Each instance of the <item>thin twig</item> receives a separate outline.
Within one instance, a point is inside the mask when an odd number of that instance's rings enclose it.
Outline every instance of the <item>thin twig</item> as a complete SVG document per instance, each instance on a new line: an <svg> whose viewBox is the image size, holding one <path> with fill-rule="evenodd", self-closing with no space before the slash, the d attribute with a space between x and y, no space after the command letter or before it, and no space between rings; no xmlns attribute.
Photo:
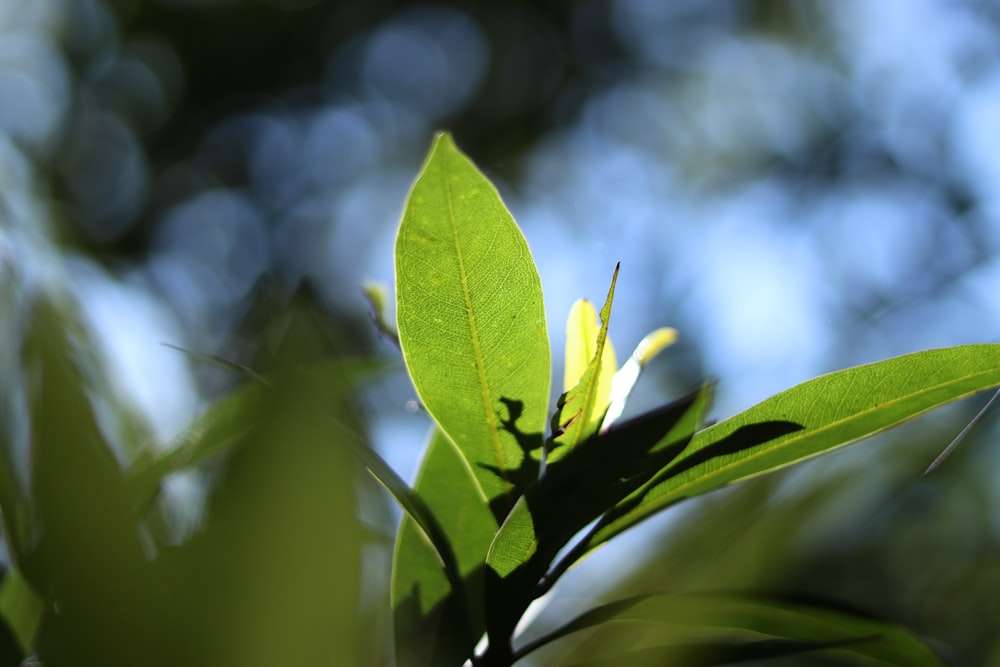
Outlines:
<svg viewBox="0 0 1000 667"><path fill-rule="evenodd" d="M1000 389L998 389L983 407L951 442L925 470L924 475L927 475L935 469L947 458L973 427L984 415L991 406L1000 396Z"/></svg>

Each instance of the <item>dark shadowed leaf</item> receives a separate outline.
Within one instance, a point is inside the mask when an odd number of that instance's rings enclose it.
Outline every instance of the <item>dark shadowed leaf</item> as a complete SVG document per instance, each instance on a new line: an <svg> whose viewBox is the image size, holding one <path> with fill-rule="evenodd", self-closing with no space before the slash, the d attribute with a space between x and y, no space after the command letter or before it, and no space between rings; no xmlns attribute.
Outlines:
<svg viewBox="0 0 1000 667"><path fill-rule="evenodd" d="M402 667L461 664L468 658L485 629L482 567L490 542L498 526L463 460L443 433L435 428L414 489L435 517L455 554L463 588L455 590L427 536L410 517L404 517L397 535L393 563L392 586L397 663Z"/></svg>
<svg viewBox="0 0 1000 667"><path fill-rule="evenodd" d="M509 635L529 603L562 572L557 570L546 583L542 581L559 551L585 526L638 488L684 448L699 425L712 392L707 386L687 397L634 419L619 424L605 433L588 439L548 469L542 479L519 500L493 540L487 559L487 626L493 645ZM573 551L562 563L563 569L573 563Z"/></svg>

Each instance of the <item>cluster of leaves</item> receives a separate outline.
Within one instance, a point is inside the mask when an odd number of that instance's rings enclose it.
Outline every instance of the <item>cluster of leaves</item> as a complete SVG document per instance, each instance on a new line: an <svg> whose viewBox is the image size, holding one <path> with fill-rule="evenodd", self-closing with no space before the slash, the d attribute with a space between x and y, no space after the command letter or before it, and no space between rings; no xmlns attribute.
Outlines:
<svg viewBox="0 0 1000 667"><path fill-rule="evenodd" d="M115 399L78 312L64 291L40 287L10 266L0 266L0 377L0 503L5 551L0 586L0 661L7 665L35 655L46 664L174 665L373 664L380 658L359 639L363 547L372 542L359 520L357 468L365 467L406 511L395 540L391 587L398 664L506 666L569 635L629 623L655 628L640 645L606 646L587 655L584 664L714 664L811 652L883 664L939 665L942 659L924 643L901 627L832 605L764 596L648 594L599 605L530 642L517 642L516 629L531 602L551 589L572 565L619 534L679 501L780 468L876 433L960 397L1000 384L1000 345L976 345L922 352L814 378L715 425L704 426L710 385L634 419L618 419L642 366L676 336L669 328L652 332L619 369L608 332L617 268L601 312L582 300L569 313L564 393L550 416L550 354L539 277L523 237L494 189L446 135L439 135L408 199L396 247L398 340L414 386L435 423L415 488L410 488L368 445L356 426L350 392L371 366L340 361L314 311L296 306L269 320L254 369L227 363L246 380L199 417L167 450L149 449L150 435ZM173 473L197 468L209 479L206 518L192 535L175 531L163 491Z"/></svg>
<svg viewBox="0 0 1000 667"><path fill-rule="evenodd" d="M577 560L648 517L690 497L778 469L872 435L942 405L1000 383L1000 345L976 345L925 351L822 376L780 393L729 419L704 428L712 388L707 385L678 400L625 422L615 421L643 363L674 337L670 329L652 333L619 371L607 333L618 267L598 322L592 305L579 301L569 316L565 388L545 437L549 414L550 353L539 277L522 234L491 184L457 148L447 134L438 135L408 199L397 238L395 259L398 339L411 379L435 426L414 489L395 494L408 512L397 535L392 584L397 653L400 665L511 665L538 647L577 631L612 621L648 622L668 627L662 644L637 648L627 660L705 664L815 651L888 664L942 664L939 656L913 636L885 622L827 606L745 596L653 595L614 602L588 611L538 641L515 647L515 630L531 602L543 595ZM620 655L595 656L593 665L626 658Z"/></svg>

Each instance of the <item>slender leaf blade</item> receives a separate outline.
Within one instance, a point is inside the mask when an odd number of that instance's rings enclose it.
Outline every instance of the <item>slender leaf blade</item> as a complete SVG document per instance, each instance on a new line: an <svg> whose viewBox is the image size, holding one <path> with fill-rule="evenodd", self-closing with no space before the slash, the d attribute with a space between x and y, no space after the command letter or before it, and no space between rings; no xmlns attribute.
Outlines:
<svg viewBox="0 0 1000 667"><path fill-rule="evenodd" d="M591 549L649 516L681 500L784 467L871 436L941 406L1000 384L1000 344L978 344L917 352L820 376L773 396L739 414L697 433L681 456L661 471L642 491L642 497L595 532L590 542Z"/></svg>
<svg viewBox="0 0 1000 667"><path fill-rule="evenodd" d="M440 429L435 428L415 486L415 491L434 514L456 557L459 573L463 581L463 591L455 591L426 535L411 517L404 515L396 540L392 572L392 603L394 612L397 663L402 667L460 664L471 655L477 641L485 630L482 565L497 525L466 464Z"/></svg>
<svg viewBox="0 0 1000 667"><path fill-rule="evenodd" d="M17 569L11 569L6 574L0 587L0 614L17 640L20 648L24 654L30 654L34 648L36 634L42 616L44 601L31 587Z"/></svg>
<svg viewBox="0 0 1000 667"><path fill-rule="evenodd" d="M596 310L591 302L585 299L579 299L572 306L567 319L564 379L564 392L568 392L579 383L587 369L592 365L597 351L597 346L602 326ZM596 382L597 404L607 403L611 392L611 379L614 375L617 364L615 352L609 337L605 337L604 348L602 352L600 372Z"/></svg>
<svg viewBox="0 0 1000 667"><path fill-rule="evenodd" d="M615 370L614 358L606 359L605 349L612 349L606 345L608 327L616 282L620 265L616 265L606 300L600 314L601 325L596 333L587 365L575 385L567 391L560 402L560 408L556 419L558 432L553 439L553 446L548 453L548 462L555 462L596 431L608 406L612 378ZM576 312L571 311L568 329L567 364L569 364L570 345L579 335L586 336L595 328L593 316L584 305ZM579 324L574 321L574 314L589 321ZM578 334L575 330L578 326L584 330Z"/></svg>
<svg viewBox="0 0 1000 667"><path fill-rule="evenodd" d="M664 626L663 638L677 644L697 642L710 651L714 643L732 658L733 639L768 638L791 642L786 648L788 654L808 650L836 651L837 655L872 664L938 667L946 664L937 653L917 637L898 625L824 601L794 601L772 596L737 594L658 594L628 598L602 605L582 614L560 628L522 648L516 654L521 657L540 647L573 633L615 621L627 621L659 624ZM780 653L785 649L779 644L773 647Z"/></svg>
<svg viewBox="0 0 1000 667"><path fill-rule="evenodd" d="M457 148L449 135L439 134L409 196L396 241L397 327L404 358L412 381L427 410L469 462L477 480L498 517L505 515L522 489L537 479L548 402L550 358L540 280L525 239L493 186Z"/></svg>

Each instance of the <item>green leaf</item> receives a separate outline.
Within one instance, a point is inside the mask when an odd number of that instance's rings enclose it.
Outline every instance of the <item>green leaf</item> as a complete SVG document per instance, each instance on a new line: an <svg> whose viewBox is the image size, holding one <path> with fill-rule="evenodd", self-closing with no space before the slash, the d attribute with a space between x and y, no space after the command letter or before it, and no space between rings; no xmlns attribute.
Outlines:
<svg viewBox="0 0 1000 667"><path fill-rule="evenodd" d="M0 614L13 633L23 653L29 654L34 650L35 637L43 609L43 601L32 589L28 583L16 569L11 569L5 575L3 581L0 585Z"/></svg>
<svg viewBox="0 0 1000 667"><path fill-rule="evenodd" d="M946 664L929 646L900 626L824 601L800 601L752 595L692 594L660 594L634 597L599 606L579 616L555 631L518 650L516 656L521 658L538 648L573 633L614 621L630 621L662 625L654 637L674 643L673 652L687 648L688 654L683 664L723 664L711 657L725 658L726 662L763 657L762 649L772 656L819 650L834 651L837 656L866 664L940 666ZM733 644L741 640L768 638L782 641L775 644ZM699 649L693 653L689 652L694 645Z"/></svg>
<svg viewBox="0 0 1000 667"><path fill-rule="evenodd" d="M13 548L19 574L44 601L35 649L48 665L69 662L66 655L71 649L78 664L93 662L94 656L114 645L120 660L132 662L154 634L160 600L151 587L150 564L131 510L136 503L119 464L116 431L107 427L120 416L80 319L72 303L41 295L32 305L30 324L20 351L26 380L22 388L30 426L31 482L30 540ZM145 605L134 605L136 599L148 600Z"/></svg>
<svg viewBox="0 0 1000 667"><path fill-rule="evenodd" d="M707 386L679 400L616 426L607 432L588 439L565 457L549 466L540 482L528 490L496 534L487 563L501 576L508 574L532 557L540 547L546 565L578 531L632 493L683 450L698 427L711 395Z"/></svg>
<svg viewBox="0 0 1000 667"><path fill-rule="evenodd" d="M366 443L348 425L356 416L348 397L327 391L325 384L301 372L299 360L312 350L297 344L301 337L279 341L276 367L267 376L274 388L261 393L259 401L243 404L251 428L221 462L219 480L210 490L203 527L175 551L165 553L165 565L174 564L160 582L180 620L161 634L174 636L181 653L171 664L192 664L211 654L217 663L239 665L312 664L325 661L331 664L360 664L361 605L362 532L357 518L359 466L347 449L366 449Z"/></svg>
<svg viewBox="0 0 1000 667"><path fill-rule="evenodd" d="M525 240L495 189L446 134L439 134L408 199L396 241L397 326L404 358L416 391L431 415L468 461L498 520L504 516L524 488L537 479L547 408L551 367L540 280Z"/></svg>
<svg viewBox="0 0 1000 667"><path fill-rule="evenodd" d="M696 434L685 451L651 480L633 502L602 522L588 544L591 549L651 515L679 501L745 479L773 471L888 429L937 407L1000 384L1000 344L980 344L918 352L817 377L771 397L741 413Z"/></svg>
<svg viewBox="0 0 1000 667"><path fill-rule="evenodd" d="M571 368L575 373L580 357L589 354L587 365L575 385L568 389L560 401L552 447L546 456L549 463L555 462L591 435L598 429L608 405L611 388L611 380L615 371L615 362L612 347L606 344L608 327L615 286L620 264L615 268L608 294L600 314L601 326L597 329L594 321L593 306L585 301L572 307L567 331L567 381Z"/></svg>
<svg viewBox="0 0 1000 667"><path fill-rule="evenodd" d="M758 664L838 646L841 643L815 642L783 639L737 640L695 641L658 646L619 650L603 648L595 652L589 652L582 661L572 663L567 667L616 667L625 663L633 667L660 667L664 665L683 665L687 667L712 667L742 663Z"/></svg>
<svg viewBox="0 0 1000 667"><path fill-rule="evenodd" d="M162 342L161 345L184 354L195 360L215 365L233 372L246 378L257 382L265 386L269 386L269 381L251 368L245 365L225 358L219 355L191 350L170 343Z"/></svg>
<svg viewBox="0 0 1000 667"><path fill-rule="evenodd" d="M140 513L146 510L159 493L162 481L171 474L196 465L213 455L223 453L235 445L257 426L259 406L269 390L269 386L254 382L246 382L209 407L163 450L159 451L151 447L141 450L128 470L127 479L140 505L135 510Z"/></svg>
<svg viewBox="0 0 1000 667"><path fill-rule="evenodd" d="M510 634L529 603L550 586L579 555L574 548L552 573L547 573L554 558L584 527L640 487L686 446L698 426L711 394L710 387L704 387L689 396L616 426L604 434L591 437L547 469L542 479L519 500L494 538L487 557L487 625L492 647Z"/></svg>
<svg viewBox="0 0 1000 667"><path fill-rule="evenodd" d="M568 392L579 383L586 371L593 363L602 326L596 310L591 302L585 299L579 299L572 306L567 319L564 378L563 392ZM601 359L601 372L598 381L599 388L597 394L599 398L607 399L610 394L610 381L614 374L617 363L614 349L609 338L605 337L605 344Z"/></svg>
<svg viewBox="0 0 1000 667"><path fill-rule="evenodd" d="M392 589L397 663L402 667L461 664L472 655L475 646L485 629L482 565L497 525L465 462L441 431L435 428L414 489L437 519L455 554L464 590L455 591L426 535L411 517L404 517L397 534L392 571Z"/></svg>
<svg viewBox="0 0 1000 667"><path fill-rule="evenodd" d="M265 406L275 399L275 390L269 380L264 383L248 382L236 388L202 415L164 452L142 456L129 468L127 479L132 497L137 498L135 513L140 516L155 498L165 477L172 473L198 464L211 456L227 453L242 444L249 435L260 428ZM300 382L310 378L316 390L311 396L317 415L326 412L327 429L338 436L346 447L357 457L369 472L390 494L408 516L413 518L430 541L437 563L442 567L448 578L457 584L461 581L455 556L445 533L423 501L375 450L368 446L364 438L335 416L329 413L329 401L342 396L353 387L361 376L373 368L372 363L347 364L337 362L312 368L310 373L299 377Z"/></svg>

